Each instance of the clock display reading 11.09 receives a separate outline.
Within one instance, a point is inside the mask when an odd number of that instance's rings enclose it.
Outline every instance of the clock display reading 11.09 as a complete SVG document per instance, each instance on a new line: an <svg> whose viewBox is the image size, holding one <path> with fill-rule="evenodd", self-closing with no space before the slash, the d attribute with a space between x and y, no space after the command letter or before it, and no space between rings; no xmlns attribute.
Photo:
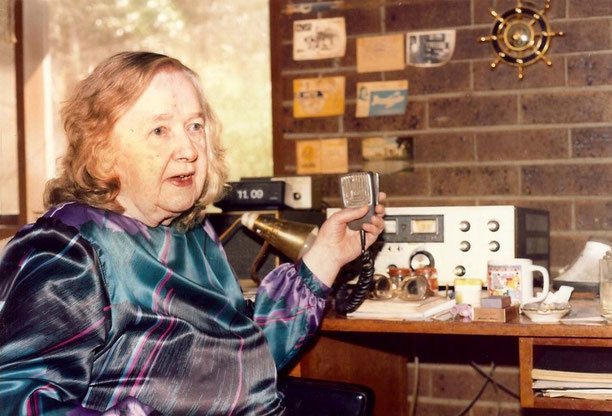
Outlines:
<svg viewBox="0 0 612 416"><path fill-rule="evenodd" d="M251 189L240 189L236 191L238 198L238 199L245 200L254 199L258 200L263 199L264 195L264 189L253 188Z"/></svg>

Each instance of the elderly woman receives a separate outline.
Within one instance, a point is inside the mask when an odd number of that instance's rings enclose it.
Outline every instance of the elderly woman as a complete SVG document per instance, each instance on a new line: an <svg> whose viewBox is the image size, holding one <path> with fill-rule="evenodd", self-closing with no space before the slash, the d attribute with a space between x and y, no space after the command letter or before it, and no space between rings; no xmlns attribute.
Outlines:
<svg viewBox="0 0 612 416"><path fill-rule="evenodd" d="M322 226L314 245L298 264L282 264L262 281L253 310L248 306L215 233L204 219L204 207L220 196L226 175L218 122L204 97L196 74L174 58L147 52L120 53L104 61L79 86L62 111L69 145L60 176L49 182L45 196L49 211L36 222L23 228L6 248L0 261L0 298L7 300L0 314L0 407L5 415L147 415L266 415L283 413L283 398L276 388L276 371L293 358L318 326L331 285L340 268L361 253L360 232L348 229L347 223L364 216L368 208L343 210L330 217ZM383 230L383 205L378 205L370 222L363 225L369 246Z"/></svg>

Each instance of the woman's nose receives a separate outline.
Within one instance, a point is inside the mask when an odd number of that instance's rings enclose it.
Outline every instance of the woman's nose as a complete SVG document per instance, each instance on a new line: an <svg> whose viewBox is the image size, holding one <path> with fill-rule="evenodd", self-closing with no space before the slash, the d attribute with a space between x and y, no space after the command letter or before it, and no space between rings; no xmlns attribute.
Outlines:
<svg viewBox="0 0 612 416"><path fill-rule="evenodd" d="M194 142L190 137L188 133L180 133L176 139L177 142L175 150L175 159L180 160L184 160L190 162L194 161L198 158L198 153Z"/></svg>

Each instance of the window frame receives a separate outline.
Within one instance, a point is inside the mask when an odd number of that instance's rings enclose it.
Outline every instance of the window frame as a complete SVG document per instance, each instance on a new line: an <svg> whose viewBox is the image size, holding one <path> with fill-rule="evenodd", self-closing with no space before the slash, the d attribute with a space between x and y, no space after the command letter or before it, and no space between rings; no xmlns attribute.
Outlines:
<svg viewBox="0 0 612 416"><path fill-rule="evenodd" d="M24 59L23 36L23 0L14 0L14 31L16 39L14 46L14 60L15 66L16 88L15 92L16 96L17 150L17 163L19 210L18 215L0 215L0 239L6 238L15 234L27 221L26 187L25 146L25 123L24 100Z"/></svg>

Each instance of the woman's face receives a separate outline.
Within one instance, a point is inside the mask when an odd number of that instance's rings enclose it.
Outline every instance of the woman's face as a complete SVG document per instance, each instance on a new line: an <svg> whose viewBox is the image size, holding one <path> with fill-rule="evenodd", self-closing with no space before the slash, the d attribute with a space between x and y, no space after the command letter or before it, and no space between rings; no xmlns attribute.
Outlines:
<svg viewBox="0 0 612 416"><path fill-rule="evenodd" d="M118 201L125 209L125 214L141 221L150 226L167 225L182 213L191 208L202 192L206 178L207 168L206 140L203 111L200 105L198 94L191 80L182 72L172 69L159 71L144 92L138 99L118 120L113 129L117 159L115 170L119 176L121 184Z"/></svg>

